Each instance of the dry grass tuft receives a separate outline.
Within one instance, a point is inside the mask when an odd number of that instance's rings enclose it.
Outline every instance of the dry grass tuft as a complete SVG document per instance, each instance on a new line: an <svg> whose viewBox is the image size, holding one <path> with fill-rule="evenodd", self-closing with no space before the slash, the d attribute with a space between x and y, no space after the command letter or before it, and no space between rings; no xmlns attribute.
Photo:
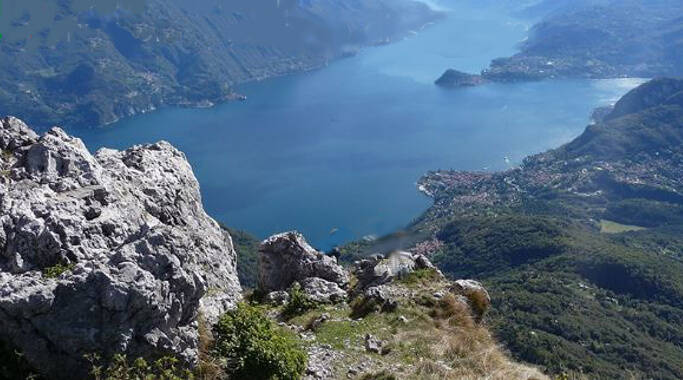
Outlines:
<svg viewBox="0 0 683 380"><path fill-rule="evenodd" d="M200 315L198 319L198 323L199 345L198 349L199 357L199 364L197 370L197 380L219 380L227 378L219 362L211 354L211 350L214 341L211 330L204 318Z"/></svg>
<svg viewBox="0 0 683 380"><path fill-rule="evenodd" d="M537 369L513 362L498 344L485 326L474 322L469 305L450 294L437 301L430 314L433 320L432 329L421 329L419 334L400 334L394 338L412 348L412 352L421 360L416 364L414 373L409 378L429 380L472 380L476 379L499 380L545 380L549 379Z"/></svg>
<svg viewBox="0 0 683 380"><path fill-rule="evenodd" d="M437 305L432 309L431 316L439 325L443 324L454 327L465 327L469 328L474 327L474 321L472 317L468 306L464 303L460 301L452 294L448 294L438 301Z"/></svg>

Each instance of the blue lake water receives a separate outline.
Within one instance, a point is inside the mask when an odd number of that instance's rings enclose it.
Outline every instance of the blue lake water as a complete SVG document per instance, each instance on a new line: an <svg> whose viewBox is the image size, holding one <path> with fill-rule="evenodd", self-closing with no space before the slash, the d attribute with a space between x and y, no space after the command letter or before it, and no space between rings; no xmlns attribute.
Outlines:
<svg viewBox="0 0 683 380"><path fill-rule="evenodd" d="M470 9L445 0L440 3L450 7L447 19L395 44L365 50L357 56L338 61L321 70L241 86L238 90L248 96L248 101L224 104L210 109L167 109L129 119L103 129L74 131L92 150L104 146L123 149L135 144L167 140L186 153L199 180L206 210L219 221L261 236L296 228L321 249L368 235L380 235L404 226L430 206L431 201L416 190L415 182L430 169L499 170L520 162L523 157L567 142L582 132L594 107L611 103L641 81L637 80L571 80L503 85L496 84L462 90L444 90L432 84L447 67L478 73L492 58L514 54L516 45L527 36L527 24L494 10Z"/></svg>

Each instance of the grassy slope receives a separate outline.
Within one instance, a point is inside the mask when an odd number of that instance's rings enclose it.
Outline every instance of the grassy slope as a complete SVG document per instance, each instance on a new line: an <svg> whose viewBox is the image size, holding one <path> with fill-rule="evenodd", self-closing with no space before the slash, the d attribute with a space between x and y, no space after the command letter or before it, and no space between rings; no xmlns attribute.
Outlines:
<svg viewBox="0 0 683 380"><path fill-rule="evenodd" d="M431 379L456 380L485 378L495 380L521 379L538 380L547 378L536 369L513 362L492 336L486 324L478 325L474 323L468 307L458 302L451 295L439 300L432 295L437 292L448 295L449 282L439 278L432 271L414 272L404 279L389 284L392 294L398 294L398 308L391 312L374 312L361 316L356 312L358 303L334 305L323 305L285 321L292 328L304 330L303 336L309 351L322 348L333 352L326 363L335 379L374 379L374 375L381 373L392 375L397 379L426 380ZM386 348L381 354L367 352L364 347L366 333L383 341ZM313 329L310 323L325 313L330 319ZM280 308L269 307L269 314L274 317L280 313ZM356 370L350 373L351 368Z"/></svg>

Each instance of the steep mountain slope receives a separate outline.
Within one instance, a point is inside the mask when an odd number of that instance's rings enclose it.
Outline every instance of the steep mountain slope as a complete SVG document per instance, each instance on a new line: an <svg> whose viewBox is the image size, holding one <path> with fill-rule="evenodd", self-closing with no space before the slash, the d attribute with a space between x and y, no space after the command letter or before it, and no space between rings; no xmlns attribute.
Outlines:
<svg viewBox="0 0 683 380"><path fill-rule="evenodd" d="M29 0L20 2L4 2L0 18L0 108L11 111L36 127L47 127L55 124L92 127L112 122L122 117L152 110L163 105L182 105L205 106L239 96L232 89L234 84L323 66L331 59L355 52L361 46L385 42L411 29L418 28L438 16L423 4L410 0L389 1L339 0L305 1L286 0L268 1L237 0L228 2L213 0L199 2L186 0L106 1L90 1L78 0L59 2Z"/></svg>
<svg viewBox="0 0 683 380"><path fill-rule="evenodd" d="M510 346L518 358L543 366L553 373L585 373L591 378L612 379L633 375L637 378L678 379L683 377L683 338L680 327L683 321L683 114L679 96L683 80L659 79L645 84L625 96L601 123L589 126L577 140L555 150L527 158L520 168L498 173L432 172L420 181L420 187L434 198L435 204L417 223L397 237L404 241L415 238L418 242L412 250L431 254L434 261L447 274L457 278L468 277L480 279L493 290L493 331ZM364 252L373 252L376 246L365 244ZM394 237L382 239L385 245Z"/></svg>
<svg viewBox="0 0 683 380"><path fill-rule="evenodd" d="M652 77L664 75L676 75L683 72L683 60L678 52L680 45L681 17L683 6L679 1L665 0L649 1L630 0L626 1L612 1L607 4L589 4L578 7L569 7L553 13L534 26L528 39L523 45L520 53L512 57L493 61L490 68L482 74L489 79L503 81L560 77L582 77L603 78L627 76L632 77Z"/></svg>
<svg viewBox="0 0 683 380"><path fill-rule="evenodd" d="M533 26L528 39L521 44L519 53L511 57L495 59L481 74L483 79L499 82L506 82L560 78L599 78L676 76L683 72L683 57L680 53L683 41L683 3L676 0L587 0L578 2L559 2L545 1L526 9L527 14L543 14L543 18Z"/></svg>

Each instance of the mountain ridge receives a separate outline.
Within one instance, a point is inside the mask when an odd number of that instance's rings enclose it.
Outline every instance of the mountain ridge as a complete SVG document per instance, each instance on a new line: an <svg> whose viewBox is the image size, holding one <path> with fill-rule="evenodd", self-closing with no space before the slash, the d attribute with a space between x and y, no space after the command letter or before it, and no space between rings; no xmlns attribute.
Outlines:
<svg viewBox="0 0 683 380"><path fill-rule="evenodd" d="M3 38L0 44L0 107L12 111L35 127L43 129L58 124L73 127L92 127L111 123L121 118L150 111L168 105L207 106L231 99L243 99L234 89L235 84L322 67L330 60L354 53L361 47L390 41L412 29L417 29L440 16L425 5L411 0L343 3L337 0L302 2L287 0L269 3L239 0L225 4L213 0L201 3L184 0L147 0L143 3L131 1L120 2L118 8L99 0L92 4L80 0L55 4L34 0L5 6L2 15Z"/></svg>

